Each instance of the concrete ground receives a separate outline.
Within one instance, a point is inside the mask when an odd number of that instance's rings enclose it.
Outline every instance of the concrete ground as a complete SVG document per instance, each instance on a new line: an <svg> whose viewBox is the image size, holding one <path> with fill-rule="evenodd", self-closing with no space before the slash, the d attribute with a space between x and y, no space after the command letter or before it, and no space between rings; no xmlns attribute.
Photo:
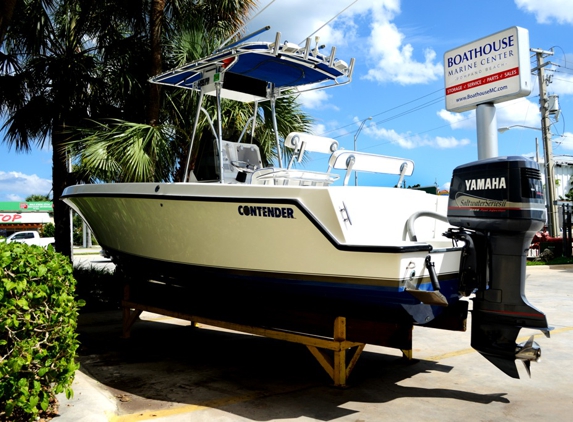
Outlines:
<svg viewBox="0 0 573 422"><path fill-rule="evenodd" d="M522 330L520 342L534 334L543 351L542 361L532 364L532 379L528 377L522 364L518 362L521 378L517 380L506 376L470 347L470 333L449 332L418 327L414 329L414 361L404 362L397 350L368 345L349 379L349 388L332 388L330 379L304 346L209 327L191 328L187 322L147 313L133 327L131 340L121 339L121 315L119 311L82 315L80 320L81 366L73 386L76 395L70 400L60 397L60 416L56 421L106 421L127 422L152 420L163 422L190 421L330 421L359 422L388 420L399 421L499 421L570 420L573 409L573 302L573 266L528 267L526 292L530 302L547 314L549 323L555 328L549 340L538 332Z"/></svg>

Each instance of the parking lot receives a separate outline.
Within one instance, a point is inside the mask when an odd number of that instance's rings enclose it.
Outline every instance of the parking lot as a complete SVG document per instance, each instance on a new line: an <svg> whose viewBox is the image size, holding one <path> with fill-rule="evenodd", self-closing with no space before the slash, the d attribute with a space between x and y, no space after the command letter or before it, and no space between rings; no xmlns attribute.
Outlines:
<svg viewBox="0 0 573 422"><path fill-rule="evenodd" d="M129 421L367 421L395 420L456 421L462 420L495 421L569 420L573 404L573 359L571 353L573 345L572 300L573 290L573 266L564 267L528 267L527 294L529 301L547 314L549 323L555 328L549 340L536 331L522 330L522 342L534 333L543 351L542 360L532 364L532 379L528 377L523 365L518 362L521 379L510 379L470 347L470 333L451 332L415 327L414 332L414 361L404 361L399 350L368 346L360 358L346 388L334 388L330 379L305 346L205 326L191 327L188 322L145 312L132 329L131 340L121 339L121 312L115 311L81 315L79 328L82 347L80 354L81 369L74 387L77 395L70 401L62 400L60 421L72 420L74 413L89 410L92 420ZM98 410L90 399L97 395Z"/></svg>

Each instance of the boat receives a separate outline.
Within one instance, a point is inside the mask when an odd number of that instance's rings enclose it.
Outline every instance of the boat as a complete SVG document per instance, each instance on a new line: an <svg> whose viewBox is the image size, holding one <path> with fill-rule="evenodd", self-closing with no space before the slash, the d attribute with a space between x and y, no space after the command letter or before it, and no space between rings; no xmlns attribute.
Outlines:
<svg viewBox="0 0 573 422"><path fill-rule="evenodd" d="M208 308L221 307L220 318L239 319L237 307L225 314L233 302L256 316L254 309L340 314L373 321L451 329L465 328L469 297L474 297L474 332L472 345L510 376L518 377L514 360L536 361L541 353L536 343L514 344L520 328L528 325L549 333L545 315L528 304L522 289L525 281L521 244L503 246L518 251L510 266L495 262L496 252L488 240L500 225L492 216L508 221L514 218L527 221L508 232L504 228L499 238L526 239L545 216L539 195L541 179L534 163L518 158L502 158L492 163L477 162L460 169L449 197L401 187L405 178L414 172L413 160L342 149L336 139L296 131L282 139L278 136L275 101L283 96L343 86L352 81L354 59L346 62L337 58L335 48L325 55L308 39L303 47L282 41L278 32L273 42L250 41L251 37L221 48L209 56L152 78L150 82L198 92L200 105L208 95L217 98L216 116L209 116L203 106L197 109L189 151L193 151L199 119L204 115L210 124L207 138L202 134L202 150L194 164L189 157L183 183L124 183L75 185L67 188L61 198L87 222L106 254L124 271L168 285L185 286L199 297L226 297L212 301ZM272 166L263 166L258 144L246 141L249 128L253 134L258 104L269 100L272 109L278 159ZM220 99L253 103L253 116L236 143L222 138ZM348 182L355 171L395 176L393 186L354 186ZM509 209L503 198L485 198L488 194L503 195L511 191L510 178L518 178L523 186L534 186L536 195L512 201ZM299 165L306 153L322 154L328 163L322 171L307 170ZM470 185L477 171L483 180L496 180L496 189ZM504 279L494 286L497 276L490 271L500 271ZM282 148L290 151L290 160L283 162Z"/></svg>

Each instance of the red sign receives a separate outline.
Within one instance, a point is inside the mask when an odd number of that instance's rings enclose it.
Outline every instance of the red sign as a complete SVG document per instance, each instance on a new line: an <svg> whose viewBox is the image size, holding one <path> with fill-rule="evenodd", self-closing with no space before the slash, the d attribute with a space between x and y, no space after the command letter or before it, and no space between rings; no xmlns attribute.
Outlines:
<svg viewBox="0 0 573 422"><path fill-rule="evenodd" d="M481 86L488 85L486 84L497 82L501 80L519 75L519 68L515 66L515 68L490 75L450 87L446 89L446 95L454 94L459 92Z"/></svg>
<svg viewBox="0 0 573 422"><path fill-rule="evenodd" d="M0 212L0 221L5 222L9 222L13 223L16 222L22 218L22 215L20 214L1 214Z"/></svg>

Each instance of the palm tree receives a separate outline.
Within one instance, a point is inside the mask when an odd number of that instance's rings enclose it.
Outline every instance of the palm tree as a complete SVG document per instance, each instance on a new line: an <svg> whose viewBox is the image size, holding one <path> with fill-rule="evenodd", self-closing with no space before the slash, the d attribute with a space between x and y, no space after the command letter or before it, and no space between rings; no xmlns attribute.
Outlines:
<svg viewBox="0 0 573 422"><path fill-rule="evenodd" d="M13 11L11 21L5 14L0 21L0 30L5 31L0 58L0 114L5 120L6 137L3 141L15 147L16 151L29 151L33 144L42 147L49 143L53 152L53 186L56 250L71 256L69 209L59 199L65 187L75 182L70 171L70 157L66 142L72 137L72 128L80 127L88 118L97 119L107 115L137 120L143 111L139 106L145 91L142 83L148 75L141 64L148 57L143 28L147 28L147 22L140 11L150 4L148 0L137 2L118 2L111 0L88 2L80 0L22 0L15 2L5 2L3 10ZM112 85L106 75L115 72L125 76Z"/></svg>
<svg viewBox="0 0 573 422"><path fill-rule="evenodd" d="M33 145L42 147L49 143L53 152L53 190L56 250L71 255L69 209L59 199L65 187L76 182L70 170L70 153L69 142L89 128L100 134L100 144L94 146L89 142L78 150L82 153L94 150L99 153L100 160L82 158L81 162L92 172L91 179L135 180L156 180L177 179L181 173L178 169L186 156L189 122L197 98L188 93L170 92L163 95L158 88L147 83L147 79L161 70L209 54L222 41L241 28L244 19L255 4L256 0L143 0L134 2L65 0L8 0L3 5L7 13L0 18L1 49L0 58L0 116L5 119L6 136L3 140L19 151L29 151ZM124 143L106 147L106 142L119 132L123 133ZM296 116L295 123L308 122L307 116ZM268 138L269 129L258 136L262 139Z"/></svg>
<svg viewBox="0 0 573 422"><path fill-rule="evenodd" d="M68 156L64 145L69 127L76 125L89 114L93 107L91 91L97 84L97 58L89 40L91 36L85 13L78 1L23 0L17 3L3 45L5 51L0 76L0 108L5 121L6 137L4 141L15 147L17 151L28 151L34 143L42 148L48 141L53 150L53 184L54 214L56 225L56 250L71 256L69 212L65 204L58 200L66 186L71 183L68 167Z"/></svg>
<svg viewBox="0 0 573 422"><path fill-rule="evenodd" d="M3 0L0 4L0 45L2 45L4 37L9 26L16 6L17 0Z"/></svg>
<svg viewBox="0 0 573 422"><path fill-rule="evenodd" d="M50 200L48 195L36 194L32 194L25 198L25 201L28 202L49 202Z"/></svg>
<svg viewBox="0 0 573 422"><path fill-rule="evenodd" d="M87 182L100 181L181 181L187 155L192 117L197 106L197 95L189 91L164 89L163 95L159 95L159 86L149 88L147 100L139 103L147 105L145 122L141 119L132 120L112 119L101 121L81 130L80 141L75 143L76 153L80 157L81 179ZM150 73L147 77L160 73L162 65L169 68L189 62L210 54L227 38L241 28L244 18L254 5L254 0L235 1L181 2L158 0L152 3L150 20ZM294 98L285 98L277 102L279 133L283 137L291 131L310 129L310 118L302 112ZM263 158L266 164L276 154L269 105L262 103L259 114L259 128L255 136L262 146ZM252 106L225 101L223 126L230 132L240 130L253 113ZM160 35L164 51L159 48L157 39ZM112 75L115 81L122 79L122 75ZM207 109L215 108L212 103Z"/></svg>

